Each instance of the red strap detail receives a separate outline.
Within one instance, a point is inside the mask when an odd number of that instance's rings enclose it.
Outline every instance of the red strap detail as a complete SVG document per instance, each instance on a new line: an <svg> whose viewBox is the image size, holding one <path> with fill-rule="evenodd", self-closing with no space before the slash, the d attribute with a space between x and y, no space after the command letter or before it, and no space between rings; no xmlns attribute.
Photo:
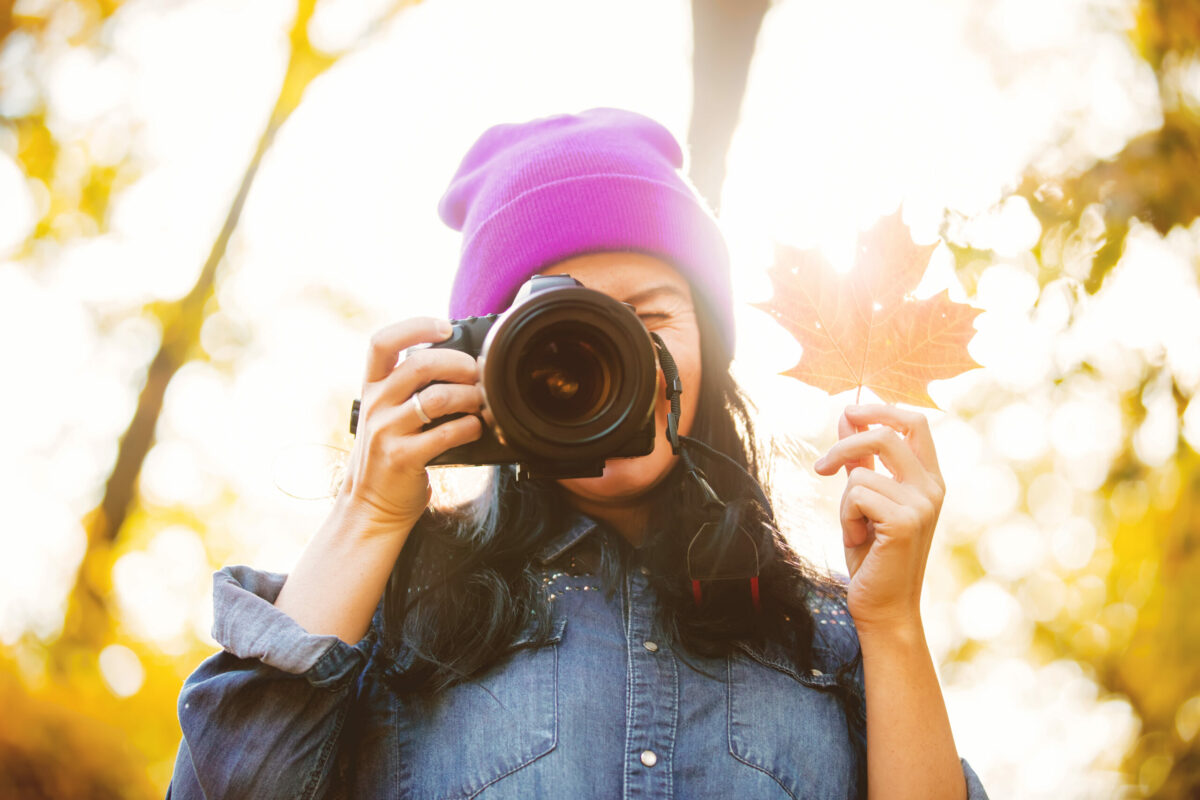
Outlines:
<svg viewBox="0 0 1200 800"><path fill-rule="evenodd" d="M749 579L751 595L754 607L757 612L761 612L761 605L759 583L759 578L756 576ZM700 581L693 579L692 584L693 596L696 607L701 606L702 594L701 585Z"/></svg>

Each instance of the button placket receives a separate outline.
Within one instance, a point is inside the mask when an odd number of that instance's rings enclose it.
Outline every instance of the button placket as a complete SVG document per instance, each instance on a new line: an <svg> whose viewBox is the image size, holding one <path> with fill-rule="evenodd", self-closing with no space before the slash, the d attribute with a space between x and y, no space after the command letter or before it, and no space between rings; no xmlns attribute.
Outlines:
<svg viewBox="0 0 1200 800"><path fill-rule="evenodd" d="M626 628L628 660L626 750L627 754L624 787L624 798L642 797L667 798L673 795L671 760L677 725L679 687L677 665L668 650L663 650L651 635L655 611L655 601L645 576L639 570L631 570L624 585L628 594Z"/></svg>

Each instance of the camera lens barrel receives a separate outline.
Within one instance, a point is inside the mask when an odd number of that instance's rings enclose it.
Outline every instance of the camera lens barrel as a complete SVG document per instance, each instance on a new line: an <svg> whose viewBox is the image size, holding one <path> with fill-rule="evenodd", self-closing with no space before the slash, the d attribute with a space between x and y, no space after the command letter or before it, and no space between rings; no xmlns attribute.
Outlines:
<svg viewBox="0 0 1200 800"><path fill-rule="evenodd" d="M644 326L630 307L601 292L577 285L560 285L522 297L492 325L481 349L482 383L500 440L532 461L586 460L614 454L614 447L642 431L653 415L657 374L653 344Z"/></svg>

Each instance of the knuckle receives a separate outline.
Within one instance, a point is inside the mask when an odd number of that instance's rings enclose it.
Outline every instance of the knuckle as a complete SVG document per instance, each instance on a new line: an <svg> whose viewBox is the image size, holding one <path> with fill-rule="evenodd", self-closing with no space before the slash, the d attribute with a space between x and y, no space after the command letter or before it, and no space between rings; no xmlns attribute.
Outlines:
<svg viewBox="0 0 1200 800"><path fill-rule="evenodd" d="M398 420L398 413L394 406L383 406L373 410L370 419L370 428L376 437L386 430Z"/></svg>
<svg viewBox="0 0 1200 800"><path fill-rule="evenodd" d="M372 334L369 340L368 353L368 358L379 357L385 355L388 349L388 339L386 329L380 329Z"/></svg>
<svg viewBox="0 0 1200 800"><path fill-rule="evenodd" d="M384 447L385 462L390 469L396 469L406 465L408 458L408 449L402 439L398 438L392 438Z"/></svg>
<svg viewBox="0 0 1200 800"><path fill-rule="evenodd" d="M369 455L374 459L379 459L386 463L390 458L389 454L390 448L389 437L379 435L378 432L373 430L369 438L369 442L367 450Z"/></svg>
<svg viewBox="0 0 1200 800"><path fill-rule="evenodd" d="M423 381L429 377L432 370L433 366L428 357L422 352L416 354L406 361L408 369L412 376Z"/></svg>
<svg viewBox="0 0 1200 800"><path fill-rule="evenodd" d="M420 401L422 406L430 416L434 416L433 411L440 411L448 406L450 399L448 390L444 386L438 385L434 385L421 390L420 395Z"/></svg>
<svg viewBox="0 0 1200 800"><path fill-rule="evenodd" d="M360 399L359 405L357 426L356 439L365 438L365 434L369 431L372 426L374 419L374 404L369 392L364 391Z"/></svg>
<svg viewBox="0 0 1200 800"><path fill-rule="evenodd" d="M455 426L447 423L441 425L436 429L438 441L440 445L445 445L453 441L455 437Z"/></svg>
<svg viewBox="0 0 1200 800"><path fill-rule="evenodd" d="M385 426L379 417L375 416L366 421L363 431L368 443L368 449L373 452L377 452L385 445L388 438L383 432Z"/></svg>
<svg viewBox="0 0 1200 800"><path fill-rule="evenodd" d="M417 395L421 395L421 408L425 408L425 413L431 416L439 416L438 411L442 410L446 403L445 391L436 386L427 386L419 392L414 392L413 398Z"/></svg>
<svg viewBox="0 0 1200 800"><path fill-rule="evenodd" d="M916 508L908 507L907 512L904 516L904 523L909 530L917 530L922 526L923 517L920 511Z"/></svg>
<svg viewBox="0 0 1200 800"><path fill-rule="evenodd" d="M913 503L912 510L915 520L919 521L930 518L934 512L934 507L932 502L924 496L921 496Z"/></svg>
<svg viewBox="0 0 1200 800"><path fill-rule="evenodd" d="M366 440L369 446L373 448L376 444L380 425L380 416L373 403L364 402L360 409L356 438L360 440Z"/></svg>

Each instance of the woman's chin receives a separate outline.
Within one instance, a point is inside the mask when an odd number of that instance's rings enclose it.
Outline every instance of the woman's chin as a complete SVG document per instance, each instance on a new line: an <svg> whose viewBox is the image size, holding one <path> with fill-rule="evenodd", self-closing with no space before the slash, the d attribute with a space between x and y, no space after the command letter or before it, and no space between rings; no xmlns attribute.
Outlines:
<svg viewBox="0 0 1200 800"><path fill-rule="evenodd" d="M637 499L654 487L669 472L671 465L669 459L664 463L653 453L641 457L612 459L606 460L603 474L597 477L562 479L558 481L567 491L601 503L618 503Z"/></svg>

